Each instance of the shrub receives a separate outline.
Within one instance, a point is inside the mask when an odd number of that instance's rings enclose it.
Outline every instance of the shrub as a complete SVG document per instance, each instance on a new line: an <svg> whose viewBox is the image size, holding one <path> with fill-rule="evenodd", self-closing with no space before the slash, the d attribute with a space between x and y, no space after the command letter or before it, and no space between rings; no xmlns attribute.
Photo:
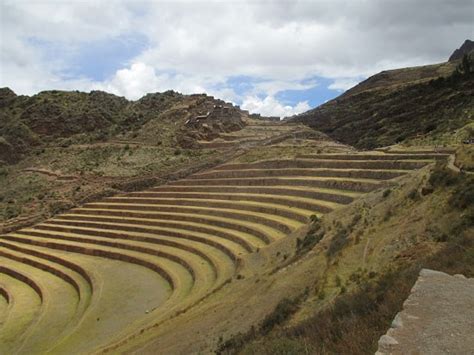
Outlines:
<svg viewBox="0 0 474 355"><path fill-rule="evenodd" d="M304 343L300 342L299 340L286 337L273 337L268 341L263 344L257 343L252 343L244 348L242 354L278 355L296 355L303 354L307 353L307 349Z"/></svg>
<svg viewBox="0 0 474 355"><path fill-rule="evenodd" d="M440 163L437 163L428 180L430 184L434 187L443 187L450 186L454 184L458 181L458 175L454 172L446 168L446 166Z"/></svg>
<svg viewBox="0 0 474 355"><path fill-rule="evenodd" d="M4 217L6 220L14 218L20 215L22 211L21 207L20 207L16 205L10 205L8 206L7 206L4 212Z"/></svg>
<svg viewBox="0 0 474 355"><path fill-rule="evenodd" d="M342 250L347 244L349 240L348 239L348 231L344 228L340 228L332 238L328 249L326 253L329 256L333 256Z"/></svg>
<svg viewBox="0 0 474 355"><path fill-rule="evenodd" d="M313 232L313 233L309 232L302 240L298 238L297 241L297 246L296 244L298 254L302 253L304 251L312 249L324 236L325 232L321 230L321 231L317 232Z"/></svg>
<svg viewBox="0 0 474 355"><path fill-rule="evenodd" d="M49 212L53 215L63 212L73 207L73 206L70 202L64 201L54 201L50 203L48 207L49 208Z"/></svg>
<svg viewBox="0 0 474 355"><path fill-rule="evenodd" d="M8 175L8 169L6 167L0 166L0 177L4 177Z"/></svg>
<svg viewBox="0 0 474 355"><path fill-rule="evenodd" d="M400 135L396 137L395 141L398 143L402 142L403 141L407 138L407 135L405 134L400 134Z"/></svg>
<svg viewBox="0 0 474 355"><path fill-rule="evenodd" d="M383 218L383 221L387 221L391 218L393 214L391 209L388 209L388 211L387 209Z"/></svg>
<svg viewBox="0 0 474 355"><path fill-rule="evenodd" d="M416 200L418 197L418 192L416 188L414 189L413 189L408 193L407 197L412 200Z"/></svg>
<svg viewBox="0 0 474 355"><path fill-rule="evenodd" d="M355 226L361 219L361 215L360 213L356 213L353 217L349 225L348 226L348 230L351 231L352 231Z"/></svg>
<svg viewBox="0 0 474 355"><path fill-rule="evenodd" d="M436 129L436 125L435 123L431 123L429 124L424 128L424 132L425 134L430 132Z"/></svg>
<svg viewBox="0 0 474 355"><path fill-rule="evenodd" d="M301 300L298 296L297 298L293 299L284 298L284 299L280 301L273 312L266 316L262 323L261 330L264 335L271 331L274 327L283 323L293 314L298 310L298 306Z"/></svg>
<svg viewBox="0 0 474 355"><path fill-rule="evenodd" d="M61 146L59 147L65 148L69 147L72 144L71 139L67 138L66 138L62 140L59 145Z"/></svg>
<svg viewBox="0 0 474 355"><path fill-rule="evenodd" d="M386 189L385 191L384 189L383 196L384 198L388 197L391 193L391 189Z"/></svg>
<svg viewBox="0 0 474 355"><path fill-rule="evenodd" d="M453 192L449 200L449 204L453 207L459 209L465 209L474 206L474 178L469 178L466 182L457 187Z"/></svg>

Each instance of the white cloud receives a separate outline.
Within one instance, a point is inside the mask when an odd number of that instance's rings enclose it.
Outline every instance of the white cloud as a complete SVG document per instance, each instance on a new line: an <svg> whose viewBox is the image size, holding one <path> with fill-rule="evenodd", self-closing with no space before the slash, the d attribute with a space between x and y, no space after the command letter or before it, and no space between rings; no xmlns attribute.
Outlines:
<svg viewBox="0 0 474 355"><path fill-rule="evenodd" d="M144 93L158 91L162 88L163 84L167 82L169 78L165 75L160 76L156 75L154 68L141 63L134 63L128 68L121 69L117 71L112 79L102 85L104 90L110 92L132 99L137 99L146 94ZM96 88L101 88L99 84Z"/></svg>
<svg viewBox="0 0 474 355"><path fill-rule="evenodd" d="M137 99L150 92L162 92L168 90L174 90L185 94L198 93L207 93L231 101L235 101L239 98L231 88L215 89L206 89L219 82L211 78L195 75L186 76L182 74L158 73L153 66L140 62L135 62L128 68L117 70L113 77L103 82L91 84L94 89L98 89L124 96L130 99Z"/></svg>
<svg viewBox="0 0 474 355"><path fill-rule="evenodd" d="M173 89L184 93L205 92L236 102L244 102L266 112L281 116L293 113L305 107L304 102L288 107L277 101L274 97L283 90L304 90L318 85L311 78L320 76L334 80L329 88L335 90L345 90L362 78L382 70L442 61L472 33L472 0L429 0L420 1L398 0L366 0L362 1L326 0L305 1L301 0L257 1L147 1L67 1L2 0L0 6L0 86L9 86L19 93L31 94L44 89L76 89L87 90L100 88L134 99L147 92ZM91 42L112 39L131 32L138 33L148 40L149 46L109 78L101 82L95 82L89 78L65 78L68 68L67 58L52 58L45 55L46 49L32 45L31 40L44 41L65 48L71 53L81 52ZM227 83L228 79L235 76L249 77L252 85L246 92L237 94L236 89ZM269 108L270 103L277 106L273 109Z"/></svg>
<svg viewBox="0 0 474 355"><path fill-rule="evenodd" d="M258 82L253 85L252 93L256 95L261 94L265 94L271 96L275 95L280 92L286 90L305 90L313 88L318 85L315 80L311 80L307 82L301 82L289 80L285 81L281 80L270 80L268 81Z"/></svg>
<svg viewBox="0 0 474 355"><path fill-rule="evenodd" d="M307 101L299 102L294 106L284 105L272 96L268 96L263 99L261 99L255 96L249 96L244 99L241 106L242 109L247 110L251 113L259 113L265 116L277 116L281 118L301 113L306 111L311 108Z"/></svg>
<svg viewBox="0 0 474 355"><path fill-rule="evenodd" d="M353 87L358 84L360 80L356 80L351 78L341 78L333 81L333 83L328 86L329 89L339 91L345 91Z"/></svg>

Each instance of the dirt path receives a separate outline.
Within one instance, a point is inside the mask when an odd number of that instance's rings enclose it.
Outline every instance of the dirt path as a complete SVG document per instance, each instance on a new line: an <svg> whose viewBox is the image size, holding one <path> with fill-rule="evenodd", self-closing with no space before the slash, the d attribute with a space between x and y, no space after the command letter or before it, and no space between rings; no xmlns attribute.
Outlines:
<svg viewBox="0 0 474 355"><path fill-rule="evenodd" d="M368 238L366 244L364 248L363 257L363 258L362 262L365 266L367 253L368 251L368 247L370 242L370 238Z"/></svg>
<svg viewBox="0 0 474 355"><path fill-rule="evenodd" d="M22 171L45 175L49 177L61 180L74 180L78 178L77 176L71 175L64 175L48 170L44 169L32 168L27 168Z"/></svg>
<svg viewBox="0 0 474 355"><path fill-rule="evenodd" d="M474 173L474 172L466 171L465 170L461 171L455 164L455 155L453 154L449 156L447 162L447 167L451 170L457 172L455 173L459 173L461 172L466 174L473 175Z"/></svg>

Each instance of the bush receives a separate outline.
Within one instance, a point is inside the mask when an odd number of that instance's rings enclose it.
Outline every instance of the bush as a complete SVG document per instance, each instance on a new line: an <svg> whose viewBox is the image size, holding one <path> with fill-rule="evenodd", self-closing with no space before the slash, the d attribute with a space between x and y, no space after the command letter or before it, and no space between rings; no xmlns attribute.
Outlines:
<svg viewBox="0 0 474 355"><path fill-rule="evenodd" d="M50 214L53 215L66 211L73 207L73 206L70 202L66 201L52 201L48 206Z"/></svg>
<svg viewBox="0 0 474 355"><path fill-rule="evenodd" d="M474 178L469 178L465 183L457 187L453 192L449 200L449 204L453 207L459 209L466 209L474 205Z"/></svg>
<svg viewBox="0 0 474 355"><path fill-rule="evenodd" d="M350 231L354 230L353 229L356 225L361 219L361 217L362 217L360 213L358 213L354 215L349 225L348 226L348 230Z"/></svg>
<svg viewBox="0 0 474 355"><path fill-rule="evenodd" d="M324 237L325 233L324 229L322 229L321 224L321 219L315 215L312 215L310 218L312 222L310 229L306 235L303 239L297 239L296 243L297 254L301 254L303 252L311 249Z"/></svg>
<svg viewBox="0 0 474 355"><path fill-rule="evenodd" d="M389 196L391 193L391 189L386 189L383 193L383 197L385 198Z"/></svg>
<svg viewBox="0 0 474 355"><path fill-rule="evenodd" d="M416 188L414 189L413 189L408 193L407 197L412 200L416 200L418 197L418 192Z"/></svg>
<svg viewBox="0 0 474 355"><path fill-rule="evenodd" d="M6 167L0 166L0 177L4 177L8 175L8 169Z"/></svg>
<svg viewBox="0 0 474 355"><path fill-rule="evenodd" d="M458 180L458 174L446 168L446 166L438 162L435 167L428 180L430 184L434 187L444 187L454 185Z"/></svg>
<svg viewBox="0 0 474 355"><path fill-rule="evenodd" d="M388 211L387 209L383 218L383 221L387 221L391 218L393 214L391 209L388 209Z"/></svg>
<svg viewBox="0 0 474 355"><path fill-rule="evenodd" d="M332 238L328 249L326 253L329 256L333 256L342 250L347 244L349 240L348 237L348 231L344 228L340 228Z"/></svg>
<svg viewBox="0 0 474 355"><path fill-rule="evenodd" d="M287 337L275 337L267 341L263 344L257 343L252 343L244 348L242 352L244 354L250 354L273 355L296 355L308 353L305 344L296 339L294 339Z"/></svg>
<svg viewBox="0 0 474 355"><path fill-rule="evenodd" d="M309 232L302 240L298 238L297 240L297 244L296 246L298 255L304 251L312 249L324 236L325 232L321 230L321 231L317 232L313 232L313 233Z"/></svg>
<svg viewBox="0 0 474 355"><path fill-rule="evenodd" d="M293 314L298 310L298 306L300 302L300 298L291 299L285 298L279 302L274 311L265 317L262 323L261 330L263 334L269 333L274 327L283 323Z"/></svg>
<svg viewBox="0 0 474 355"><path fill-rule="evenodd" d="M22 211L21 207L20 207L16 205L10 205L8 206L7 206L4 212L4 217L6 220L14 218L20 215Z"/></svg>

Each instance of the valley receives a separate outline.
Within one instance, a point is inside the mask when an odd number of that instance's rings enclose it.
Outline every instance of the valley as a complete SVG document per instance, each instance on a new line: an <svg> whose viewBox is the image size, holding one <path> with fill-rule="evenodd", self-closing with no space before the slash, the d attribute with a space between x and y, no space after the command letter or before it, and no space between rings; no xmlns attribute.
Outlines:
<svg viewBox="0 0 474 355"><path fill-rule="evenodd" d="M241 108L206 95L183 95L173 92L150 94L134 101L101 92L44 92L27 98L1 88L0 120L0 187L2 215L0 242L0 354L58 353L173 353L267 354L284 353L372 353L408 294L422 268L430 267L445 272L474 276L472 144L462 143L472 136L472 72L450 79L460 62L379 74L317 109L280 121L254 116ZM431 119L400 119L399 108L413 89L428 103L436 93L443 99L438 103L453 115L450 121L440 119L448 115L418 102L409 115Z"/></svg>

